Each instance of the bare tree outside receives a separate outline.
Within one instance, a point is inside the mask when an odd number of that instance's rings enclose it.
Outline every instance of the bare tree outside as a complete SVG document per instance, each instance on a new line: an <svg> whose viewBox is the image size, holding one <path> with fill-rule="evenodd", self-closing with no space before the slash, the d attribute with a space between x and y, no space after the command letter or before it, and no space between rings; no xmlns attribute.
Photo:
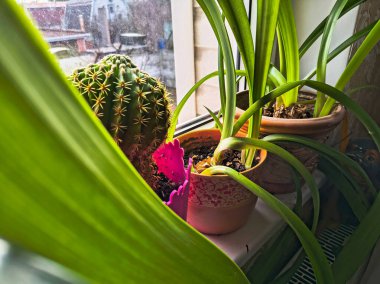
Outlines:
<svg viewBox="0 0 380 284"><path fill-rule="evenodd" d="M43 34L50 46L53 54L57 55L63 71L69 75L75 68L79 68L98 61L103 57L109 54L116 53L129 55L137 66L165 83L171 93L175 94L175 85L174 59L172 31L171 0L42 0L16 0L26 11ZM175 95L172 99L175 103Z"/></svg>

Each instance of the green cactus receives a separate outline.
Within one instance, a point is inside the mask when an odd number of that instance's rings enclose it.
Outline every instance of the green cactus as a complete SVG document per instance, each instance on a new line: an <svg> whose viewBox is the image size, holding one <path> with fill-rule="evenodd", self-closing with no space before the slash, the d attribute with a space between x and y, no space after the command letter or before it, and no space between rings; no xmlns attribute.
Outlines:
<svg viewBox="0 0 380 284"><path fill-rule="evenodd" d="M69 78L85 99L111 135L129 159L146 180L151 173L148 169L151 155L158 146L165 140L170 120L170 105L169 94L163 84L157 79L138 69L128 56L122 55L109 55L97 63L74 71Z"/></svg>

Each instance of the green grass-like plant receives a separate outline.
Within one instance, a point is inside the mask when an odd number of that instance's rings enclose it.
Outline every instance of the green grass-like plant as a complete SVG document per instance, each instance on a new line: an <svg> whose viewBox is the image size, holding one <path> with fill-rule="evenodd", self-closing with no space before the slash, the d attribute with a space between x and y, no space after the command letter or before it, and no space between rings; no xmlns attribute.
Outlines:
<svg viewBox="0 0 380 284"><path fill-rule="evenodd" d="M0 170L0 235L6 239L58 262L75 271L92 283L169 283L249 283L238 266L214 245L184 222L164 205L137 172L93 114L84 100L66 80L39 33L14 1L6 0L0 3L0 96L3 108L0 117L0 128L2 132ZM270 71L270 52L265 49L275 36L279 1L270 5L264 1L258 1L261 38L256 47L255 60L250 57L253 53L253 42L242 0L233 5L227 1L199 1L220 41L224 68L219 73L225 75L225 102L221 127L223 139L216 156L226 148L251 149L262 148L284 156L309 183L313 183L308 173L287 152L268 142L255 139L258 135L260 110L268 102L302 85L307 85L329 95L346 106L359 118L372 134L377 145L380 146L380 130L370 117L341 91L322 83L308 80L288 82L266 94L267 75L260 74L260 68ZM261 198L286 221L299 238L313 265L318 283L331 283L345 279L352 273L380 235L379 231L373 229L380 206L378 195L365 215L357 231L331 269L312 233L295 213L267 192L231 169L216 165L207 170L206 174L228 174ZM250 106L240 120L234 124L233 117L236 100L236 74L247 76L251 82ZM221 8L236 37L240 52L244 53L246 71L235 72L231 49L220 8ZM242 122L254 118L248 139L233 138ZM362 235L369 236L364 247L360 247ZM359 249L358 258L354 259Z"/></svg>
<svg viewBox="0 0 380 284"><path fill-rule="evenodd" d="M347 96L343 91L344 86L373 46L378 40L378 23L374 23L352 36L330 53L329 48L332 35L337 19L364 1L337 1L329 16L318 26L298 49L295 23L290 1L277 1L273 2L257 1L257 25L255 47L243 1L225 1L218 1L220 13L216 1L198 1L206 15L216 35L220 46L218 70L205 76L188 92L175 111L174 118L176 118L187 100L200 84L214 76L219 76L222 122L217 121L218 116L211 115L222 132L222 140L214 155L217 159L226 148L244 149L248 151L246 167L250 166L253 150L258 148L259 140L254 139L258 137L261 117L261 109L267 104L274 101L289 106L298 102L298 87L309 86L318 92L315 116L325 115L329 114L334 103L338 101L351 111L366 127L378 146L380 141L379 128L369 115ZM232 64L231 51L225 52L225 47L230 48L230 44L224 42L228 37L224 28L224 16L232 31L238 46L245 69L237 71L246 77L249 93L249 104L247 109L233 125L230 132L232 122L230 117L236 102L234 91L230 86L234 83L236 79ZM324 83L327 63L341 52L363 36L367 36L360 48L341 76L340 83L335 88ZM323 34L317 69L304 80L299 80L299 60L306 51ZM344 193L359 220L364 220L371 209L359 192L352 192L347 189ZM205 173L212 174L227 174L239 181L252 191L261 194L259 187L245 180L238 174L230 169L219 166L209 168ZM347 160L341 155L336 154L314 145L314 149L326 154L337 170L343 170L339 164ZM279 71L270 62L274 37L276 29L279 44L280 66ZM248 120L250 121L248 133L249 140L232 138ZM298 137L282 137L284 141L299 143L303 145L305 141ZM350 182L350 189L355 190L354 182L347 174L341 183ZM324 283L323 275L314 267L316 274L317 282ZM311 261L313 265L324 265L324 257L320 255L321 263ZM169 132L169 140L173 136L175 121L172 128ZM373 242L366 245L366 251L373 247ZM317 81L310 80L314 74L318 74ZM268 150L274 147L265 144L264 149ZM324 267L325 274L330 275L328 268ZM319 245L313 241L314 250ZM280 151L273 151L280 156ZM295 227L296 235L299 228ZM226 33L221 37L220 32ZM375 191L373 187L372 192L375 196ZM360 171L356 165L355 170ZM314 199L318 196L316 192ZM333 281L330 277L328 281Z"/></svg>

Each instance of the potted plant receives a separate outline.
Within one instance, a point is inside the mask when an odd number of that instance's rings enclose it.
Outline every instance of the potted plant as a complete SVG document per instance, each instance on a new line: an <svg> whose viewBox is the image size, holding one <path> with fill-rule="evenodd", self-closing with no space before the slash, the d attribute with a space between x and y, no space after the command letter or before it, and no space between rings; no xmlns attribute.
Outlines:
<svg viewBox="0 0 380 284"><path fill-rule="evenodd" d="M182 135L178 137L184 149L197 157L204 157L198 161L196 157L194 163L196 171L191 173L188 209L188 222L203 233L214 234L228 233L237 229L246 222L257 199L250 192L226 175L207 176L212 172L214 166L229 164L242 171L243 175L255 181L258 176L257 171L262 165L266 156L266 151L260 151L260 161L257 165L253 165L256 149L268 150L293 164L300 163L280 148L258 140L259 129L255 128L250 134L248 140L233 140L242 135L234 122L236 103L236 74L242 73L235 71L231 46L222 15L215 1L198 1L208 17L220 45L219 62L219 68L221 113L224 121L220 123L216 116L209 110L219 129L207 130L199 130ZM263 61L261 65L265 68L269 67L270 49L273 44L277 15L266 10L267 21L271 26L271 31L259 40L262 45L267 44L268 48L262 52ZM172 140L178 116L191 92L202 82L198 82L179 104L174 112L171 125L168 134L167 142ZM306 181L311 184L315 206L315 225L318 214L318 193L312 178L307 174ZM237 154L233 152L228 156L231 160L226 159L224 155L228 149L233 150L234 146L238 150L244 150L243 154ZM259 76L255 81L257 86L265 86L267 77ZM242 22L242 30L250 31L245 11L243 10L245 17ZM306 172L302 166L297 164L296 168L304 177ZM253 74L246 70L246 76L253 82ZM248 49L253 48L252 37L248 38L246 44L252 43ZM251 105L257 104L257 98L251 100ZM238 10L245 6L240 2ZM199 152L203 147L207 152ZM228 18L227 12L223 10ZM214 147L215 151L209 148Z"/></svg>
<svg viewBox="0 0 380 284"><path fill-rule="evenodd" d="M351 62L347 65L335 87L342 91L344 87L371 49L377 42L375 38L377 31L374 23L353 35L329 54L329 49L333 31L338 18L356 6L363 1L337 1L329 15L310 35L298 50L298 45L295 22L290 1L283 1L278 23L278 32L277 36L280 56L280 71L274 68L268 73L273 85L278 86L288 81L299 80L299 60L322 33L322 39L319 51L317 67L308 74L305 79L311 79L315 74L318 82L325 82L327 63L357 40L368 35L362 46L353 57ZM261 124L261 132L266 135L271 134L287 134L300 135L324 142L334 129L343 119L345 115L344 108L333 99L318 91L315 99L304 100L301 93L296 89L278 98L271 105L272 110L268 113L270 117L264 115ZM288 192L294 190L293 182L289 177L291 169L284 163L272 156L266 165L267 168L276 169L272 174L264 176L262 183L275 192ZM317 165L318 156L307 148L297 147L287 143L286 148L295 155L312 171Z"/></svg>
<svg viewBox="0 0 380 284"><path fill-rule="evenodd" d="M260 128L262 134L266 135L274 133L300 135L313 138L321 142L325 141L329 133L342 121L345 111L339 104L335 109L335 99L327 98L323 91L318 91L317 100L301 100L298 90L299 86L309 85L308 81L317 73L317 81L324 83L326 74L326 64L353 43L364 36L368 35L362 46L347 66L336 85L337 89L342 90L357 68L368 53L378 40L378 24L374 23L352 36L330 53L329 50L332 33L338 18L364 1L337 1L330 14L310 35L299 49L294 17L290 1L280 1L278 10L271 6L272 16L276 19L277 27L277 37L280 57L280 71L271 65L269 59L262 59L272 52L272 45L260 45L267 32L265 23L268 19L263 16L258 17L256 36L256 51L254 51L249 26L244 29L237 19L241 20L237 15L242 8L236 8L220 0L220 6L227 19L235 36L244 65L246 70L239 70L240 75L246 76L249 90L238 93L238 105L245 109L250 108L249 103L262 97L271 90L292 81L299 81L298 86L268 103L272 111L267 111L261 116L259 111L251 121L250 127L241 123L254 113L250 112L239 119L242 111L237 112L238 125L242 132L250 133L254 130ZM269 153L267 162L259 169L263 171L260 182L270 192L281 193L295 191L290 167L274 155ZM299 79L299 59L318 38L323 33L317 68L309 73L303 81ZM313 152L306 148L286 144L286 149L300 159L309 170L315 169L319 157ZM200 79L199 84L218 74L214 72ZM253 77L259 78L259 83L253 84ZM263 74L269 77L261 83ZM265 114L275 115L280 117L269 117ZM190 90L189 95L198 85L194 89Z"/></svg>
<svg viewBox="0 0 380 284"><path fill-rule="evenodd" d="M10 241L58 262L75 271L87 280L100 283L123 283L127 281L165 283L211 282L224 283L248 283L247 279L239 268L223 253L164 206L137 172L93 114L85 101L66 80L52 56L47 51L48 47L43 41L41 36L30 24L29 20L15 2L7 0L0 4L0 97L3 103L0 126L3 135L1 141L0 186L0 235ZM245 185L278 212L297 234L311 260L319 283L333 283L333 276L318 244L311 233L295 214L274 197L247 179L242 177L231 169L219 166L212 169L212 173L224 172ZM347 247L339 261L333 268L338 280L343 281L357 268L380 234L376 221L380 205L378 196ZM370 118L362 114L360 108L355 109L353 102L331 86L330 93L355 111L373 134L379 148L380 131ZM241 143L245 139L229 138L223 143ZM361 245L363 235L367 236L365 244ZM173 268L169 272L161 267Z"/></svg>
<svg viewBox="0 0 380 284"><path fill-rule="evenodd" d="M247 111L243 114L235 125L234 130L240 129L247 120L250 117L263 106L267 103L285 93L301 85L307 85L312 87L327 94L333 98L337 99L347 106L352 111L365 123L367 119L362 116L363 112L358 110L358 108L352 102L347 100L342 92L325 84L309 80L302 80L279 85L278 88L274 89L267 94L263 93L263 96L250 106ZM231 6L225 1L218 1L227 19L232 18L230 25L237 39L241 38L240 45L238 39L238 44L245 66L249 66L246 54L247 54L247 46L243 46L250 42L249 40L250 32L243 33L242 23L246 17L244 5L235 3ZM307 145L315 150L324 151L318 143L311 146L311 142L304 138L284 135L270 136L264 139L268 141L290 141L295 142L296 140L303 145ZM174 118L197 87L212 76L221 75L223 81L224 76L224 72L215 72L208 75L202 79L191 89L180 103L175 113ZM204 3L200 5L205 11L207 16L211 14L208 10L207 4ZM249 70L241 71L236 72L249 78ZM373 45L373 35L377 34L372 32L372 40L369 36L369 43ZM335 158L344 159L336 153L334 153ZM215 24L212 19L211 21L214 31L216 30ZM256 33L262 35L268 35L268 30L267 32ZM249 30L249 24L245 26L247 32ZM259 60L263 61L263 56L258 56ZM218 120L213 116L217 125L219 125ZM372 126L366 125L370 127L378 128L373 123ZM267 70L272 70L271 66L268 66ZM223 62L221 56L219 56L220 62ZM221 112L223 112L223 102L222 104L222 108ZM274 11L270 11L272 16ZM239 21L234 21L234 19L239 19ZM266 70L262 68L257 70ZM219 66L223 66L223 64L219 64ZM270 7L265 7L269 10ZM223 94L223 89L220 93ZM269 65L269 61L266 62ZM244 33L245 37L242 36ZM271 50L269 45L269 50ZM263 48L258 50L263 50Z"/></svg>
<svg viewBox="0 0 380 284"><path fill-rule="evenodd" d="M127 277L136 281L167 281L169 275L158 266L175 267L179 258L189 259L187 266L177 268L169 277L172 281L183 282L198 280L202 282L246 282L244 275L228 258L166 208L132 166L129 160L125 157L82 98L66 80L50 55L46 52L47 48L40 35L30 24L20 7L11 0L1 3L1 27L3 34L1 38L1 97L12 95L6 100L2 114L2 122L9 121L9 114L16 119L6 123L2 129L7 134L0 144L3 151L1 168L2 200L7 202L1 206L1 236L7 239L59 262L96 282L122 283ZM291 210L247 179L242 179L239 174L235 179L249 184L249 189L265 200L292 225L313 259L313 265L326 271L326 261L317 261L313 254L322 255L321 250L309 230ZM149 268L146 258L157 264L149 269L149 275L140 272ZM35 71L27 76L25 72L30 73L24 66L25 62ZM212 168L212 174L226 170L222 168ZM213 263L206 272L202 270L209 261ZM180 238L187 244L183 250L183 244L173 240ZM197 258L200 262L195 267L191 264ZM24 173L21 178L16 178L17 173ZM24 159L18 159L21 152ZM15 32L20 36L11 37ZM12 147L3 148L8 143Z"/></svg>

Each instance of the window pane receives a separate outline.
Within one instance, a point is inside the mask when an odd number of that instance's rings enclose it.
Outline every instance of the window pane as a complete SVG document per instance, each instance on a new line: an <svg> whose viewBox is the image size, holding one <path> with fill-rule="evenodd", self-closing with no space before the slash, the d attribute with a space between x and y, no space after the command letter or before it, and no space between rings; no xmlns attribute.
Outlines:
<svg viewBox="0 0 380 284"><path fill-rule="evenodd" d="M170 0L72 0L68 1L50 0L18 0L33 20L50 46L50 51L57 56L62 70L68 75L75 69L96 62L106 55L117 53L129 55L137 66L152 76L160 78L166 85L169 91L173 96L173 104L176 96L173 45L173 39Z"/></svg>

